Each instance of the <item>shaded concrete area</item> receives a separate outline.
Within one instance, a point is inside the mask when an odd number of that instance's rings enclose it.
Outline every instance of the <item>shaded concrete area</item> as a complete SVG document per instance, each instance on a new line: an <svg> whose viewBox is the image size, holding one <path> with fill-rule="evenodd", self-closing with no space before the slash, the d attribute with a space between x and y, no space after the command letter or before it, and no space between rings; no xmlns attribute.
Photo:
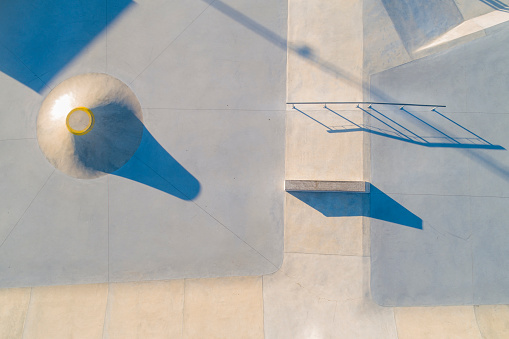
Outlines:
<svg viewBox="0 0 509 339"><path fill-rule="evenodd" d="M113 4L98 0L88 1L84 3L73 1L55 1L49 2L28 0L30 1L3 2L1 6L0 35L0 71L15 79L35 91L40 93L47 89L49 84L57 78L64 68L74 61L81 54L86 54L86 64L100 65L100 69L93 69L97 72L105 70L106 56L103 52L106 46L103 38L98 44L96 39L106 31L108 27L136 2L128 0L115 0ZM100 47L99 51L93 51L94 45ZM26 32L38 32L41 34L34 35ZM68 20L74 17L78 20Z"/></svg>

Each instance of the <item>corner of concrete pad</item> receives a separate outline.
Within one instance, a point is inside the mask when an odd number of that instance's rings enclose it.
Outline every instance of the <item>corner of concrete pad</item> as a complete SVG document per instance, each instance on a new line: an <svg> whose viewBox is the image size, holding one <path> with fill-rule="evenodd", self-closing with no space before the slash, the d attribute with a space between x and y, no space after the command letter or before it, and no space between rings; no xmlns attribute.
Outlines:
<svg viewBox="0 0 509 339"><path fill-rule="evenodd" d="M283 265L285 253L284 244L284 220L283 223L283 233L281 237L280 243L281 245L279 249L276 257L275 255L268 258L260 254L260 256L264 258L270 265L267 265L267 268L259 270L262 272L252 275L251 274L247 276L262 277L266 275L270 275L274 274L280 270ZM284 203L286 205L286 198Z"/></svg>
<svg viewBox="0 0 509 339"><path fill-rule="evenodd" d="M383 300L375 293L374 295L373 291L374 292L372 288L371 290L371 280L370 283L370 288L369 290L370 294L369 296L372 301L379 306L382 307L388 308L395 307L393 304L388 303L384 300Z"/></svg>
<svg viewBox="0 0 509 339"><path fill-rule="evenodd" d="M262 277L264 276L276 274L282 268L284 260L284 252L280 260L276 263L275 264L271 262L274 266L274 269L260 275Z"/></svg>

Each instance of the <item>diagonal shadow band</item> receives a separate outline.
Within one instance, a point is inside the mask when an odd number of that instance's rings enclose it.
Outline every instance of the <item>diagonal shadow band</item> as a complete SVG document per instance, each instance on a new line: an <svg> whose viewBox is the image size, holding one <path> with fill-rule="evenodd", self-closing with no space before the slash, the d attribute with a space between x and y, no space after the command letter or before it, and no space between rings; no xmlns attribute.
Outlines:
<svg viewBox="0 0 509 339"><path fill-rule="evenodd" d="M370 184L370 194L360 193L332 192L287 192L321 213L327 217L341 217L362 216L385 221L416 229L423 229L423 220L389 196L378 189L374 185Z"/></svg>
<svg viewBox="0 0 509 339"><path fill-rule="evenodd" d="M70 0L37 1L31 0L19 0L15 1L0 1L0 71L15 79L35 91L40 93L44 87L51 80L67 65L76 57L115 20L128 8L137 5L133 0L115 0L114 4L99 0L92 0L86 1Z"/></svg>
<svg viewBox="0 0 509 339"><path fill-rule="evenodd" d="M193 200L199 195L201 188L200 182L173 157L167 152L144 126L142 139L140 145L132 158L122 167L111 174L129 179L154 188L183 200Z"/></svg>

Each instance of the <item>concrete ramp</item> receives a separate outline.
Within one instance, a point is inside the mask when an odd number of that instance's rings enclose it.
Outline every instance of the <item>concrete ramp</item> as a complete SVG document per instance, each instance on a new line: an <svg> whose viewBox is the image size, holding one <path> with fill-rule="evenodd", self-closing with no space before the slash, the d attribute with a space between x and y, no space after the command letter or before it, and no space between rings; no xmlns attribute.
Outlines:
<svg viewBox="0 0 509 339"><path fill-rule="evenodd" d="M376 302L384 306L419 306L505 304L509 303L509 232L508 224L509 172L508 98L509 54L509 32L505 29L485 37L371 76L371 94L384 90L385 95L407 102L432 103L447 105L434 111L407 108L391 110L374 107L381 113L405 127L401 132L421 136L428 141L418 144L386 135L371 133L371 183L395 202L391 205L405 212L408 220L422 220L422 228L412 227L413 223L377 218L371 218L371 294ZM381 210L383 205L371 200L371 209ZM476 137L485 141L484 145L474 141ZM448 145L443 142L447 139L451 140Z"/></svg>
<svg viewBox="0 0 509 339"><path fill-rule="evenodd" d="M426 1L414 0L382 0L383 4L387 11L406 49L410 53L425 44L438 37L463 21L463 17L461 13L453 0L430 0Z"/></svg>

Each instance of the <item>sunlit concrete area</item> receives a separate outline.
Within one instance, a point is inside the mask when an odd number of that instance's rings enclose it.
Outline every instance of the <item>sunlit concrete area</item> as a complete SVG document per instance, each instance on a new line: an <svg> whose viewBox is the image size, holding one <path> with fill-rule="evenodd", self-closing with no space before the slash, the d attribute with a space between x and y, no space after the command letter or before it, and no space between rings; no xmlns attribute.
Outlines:
<svg viewBox="0 0 509 339"><path fill-rule="evenodd" d="M509 3L504 0L314 0L142 0L42 1L25 0L0 2L0 338L509 338L509 155L508 112L509 70Z"/></svg>

